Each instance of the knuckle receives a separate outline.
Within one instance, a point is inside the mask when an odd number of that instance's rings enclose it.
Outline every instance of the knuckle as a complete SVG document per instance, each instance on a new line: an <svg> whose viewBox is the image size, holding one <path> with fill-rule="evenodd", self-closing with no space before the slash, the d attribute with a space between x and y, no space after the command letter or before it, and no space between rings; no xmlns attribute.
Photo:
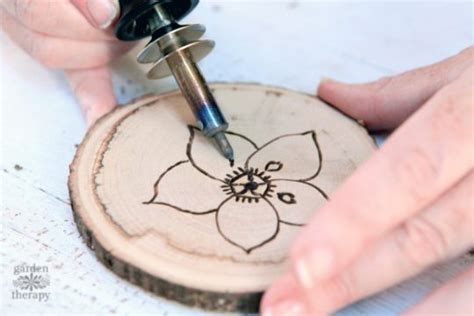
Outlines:
<svg viewBox="0 0 474 316"><path fill-rule="evenodd" d="M26 49L29 54L35 59L43 65L51 68L56 66L55 59L53 53L49 48L47 44L47 40L43 40L42 38L32 37L28 42Z"/></svg>
<svg viewBox="0 0 474 316"><path fill-rule="evenodd" d="M393 81L393 77L389 76L385 76L387 77L382 77L373 83L372 89L374 94L379 94L385 90Z"/></svg>
<svg viewBox="0 0 474 316"><path fill-rule="evenodd" d="M407 194L416 200L423 200L430 191L430 187L436 185L440 174L440 168L438 162L439 157L436 157L425 149L419 146L417 146L405 154L402 159L395 163L395 175Z"/></svg>
<svg viewBox="0 0 474 316"><path fill-rule="evenodd" d="M370 95L371 93L370 99L371 101L369 106L373 114L378 120L382 120L385 114L381 112L385 109L385 105L389 102L389 96L386 92L388 87L392 85L393 81L393 77L382 77L370 85Z"/></svg>
<svg viewBox="0 0 474 316"><path fill-rule="evenodd" d="M14 8L15 16L20 20L26 25L31 25L35 19L34 1L32 0L14 0Z"/></svg>
<svg viewBox="0 0 474 316"><path fill-rule="evenodd" d="M437 215L443 214L442 220L437 220L438 226L444 233L447 248L449 248L451 252L455 249L459 249L463 245L472 245L474 239L472 223L474 222L474 212L471 211L474 209L474 200L472 199L474 191L474 172L472 171L445 195L440 200L437 205L433 207Z"/></svg>
<svg viewBox="0 0 474 316"><path fill-rule="evenodd" d="M432 126L436 134L444 133L446 130L450 130L454 134L459 137L472 135L472 122L469 118L473 111L472 102L463 102L458 93L453 93L450 91L443 91L446 92L442 96L442 102L437 103L434 110L432 122Z"/></svg>
<svg viewBox="0 0 474 316"><path fill-rule="evenodd" d="M329 310L333 310L339 308L348 304L352 302L355 298L352 284L349 278L342 276L330 281L329 285L324 288L324 300L325 304L324 309Z"/></svg>
<svg viewBox="0 0 474 316"><path fill-rule="evenodd" d="M87 91L87 80L83 78L81 78L81 79L71 85L72 87L73 92L76 96L85 94ZM84 107L85 115L93 109L89 106Z"/></svg>
<svg viewBox="0 0 474 316"><path fill-rule="evenodd" d="M373 83L371 87L372 97L380 102L385 102L387 101L386 94L387 89L392 85L394 78L395 77L382 77Z"/></svg>
<svg viewBox="0 0 474 316"><path fill-rule="evenodd" d="M441 259L444 257L447 251L447 241L444 232L427 218L423 216L419 216L403 224L402 229L402 233L397 240L401 252L413 266L420 268L424 267Z"/></svg>

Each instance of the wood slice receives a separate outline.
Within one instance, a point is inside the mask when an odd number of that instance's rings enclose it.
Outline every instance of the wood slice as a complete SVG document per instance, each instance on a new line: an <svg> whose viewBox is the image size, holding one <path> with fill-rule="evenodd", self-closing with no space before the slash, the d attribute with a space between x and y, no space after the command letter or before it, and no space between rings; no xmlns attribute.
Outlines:
<svg viewBox="0 0 474 316"><path fill-rule="evenodd" d="M135 284L162 296L192 306L219 311L256 312L261 294L273 280L284 272L287 252L297 233L331 194L376 148L372 139L361 125L312 96L272 87L242 84L215 84L212 89L230 124L227 136L235 151L236 158L233 166L219 154L216 148L194 127L195 121L180 92L148 96L117 109L100 120L88 133L79 148L71 167L69 189L76 222L80 232L101 261L114 272Z"/></svg>

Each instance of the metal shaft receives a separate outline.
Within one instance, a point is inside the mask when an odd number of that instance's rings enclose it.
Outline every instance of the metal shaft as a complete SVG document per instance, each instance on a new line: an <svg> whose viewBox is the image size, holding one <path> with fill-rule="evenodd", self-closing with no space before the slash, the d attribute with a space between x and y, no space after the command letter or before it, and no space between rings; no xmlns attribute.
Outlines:
<svg viewBox="0 0 474 316"><path fill-rule="evenodd" d="M174 51L167 59L168 65L179 87L192 110L204 134L208 137L212 137L215 141L225 157L232 162L234 158L233 150L224 133L228 126L228 124L224 118L206 82L188 50L179 50L180 39L170 34L169 40L161 44L164 48L159 45L162 51Z"/></svg>
<svg viewBox="0 0 474 316"><path fill-rule="evenodd" d="M182 92L192 109L196 117L199 121L198 124L206 124L206 126L201 126L203 131L206 136L212 136L217 132L225 130L228 126L218 108L215 100L198 69L186 52L177 52L168 59L168 64Z"/></svg>
<svg viewBox="0 0 474 316"><path fill-rule="evenodd" d="M164 55L169 55L166 61L177 83L193 112L204 134L209 137L213 137L217 133L224 131L229 127L223 116L206 82L199 69L188 50L179 50L183 44L181 38L172 32L163 36L163 40L156 43ZM169 14L158 5L154 8L160 21L164 20L170 21Z"/></svg>
<svg viewBox="0 0 474 316"><path fill-rule="evenodd" d="M153 32L153 38L138 56L138 61L143 63L154 62L153 66L148 74L148 78L157 79L173 74L182 93L196 118L199 127L205 136L213 139L225 157L233 164L234 156L233 150L226 137L226 132L228 125L196 63L200 59L206 55L214 45L213 41L199 40L205 29L202 25L192 25L180 26L175 20L176 10L171 10L168 1L166 6L157 4L147 14L148 22L146 26L146 33Z"/></svg>

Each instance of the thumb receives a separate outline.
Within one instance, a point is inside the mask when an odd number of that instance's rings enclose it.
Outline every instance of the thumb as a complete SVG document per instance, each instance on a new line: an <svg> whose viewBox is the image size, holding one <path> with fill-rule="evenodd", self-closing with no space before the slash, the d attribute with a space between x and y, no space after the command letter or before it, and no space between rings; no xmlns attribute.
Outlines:
<svg viewBox="0 0 474 316"><path fill-rule="evenodd" d="M86 18L94 27L102 29L106 29L116 20L119 15L120 11L118 0L71 0L71 2Z"/></svg>
<svg viewBox="0 0 474 316"><path fill-rule="evenodd" d="M387 77L370 83L360 84L346 84L327 79L321 81L317 92L320 98L333 105L354 118L363 121L372 129L392 129L398 126L441 88L461 75L472 62L472 55L474 51L474 47L469 47L458 54L435 64L413 70L394 77Z"/></svg>
<svg viewBox="0 0 474 316"><path fill-rule="evenodd" d="M105 66L91 69L65 70L66 76L80 106L89 127L99 118L113 109L116 105L116 101L112 87L110 71Z"/></svg>

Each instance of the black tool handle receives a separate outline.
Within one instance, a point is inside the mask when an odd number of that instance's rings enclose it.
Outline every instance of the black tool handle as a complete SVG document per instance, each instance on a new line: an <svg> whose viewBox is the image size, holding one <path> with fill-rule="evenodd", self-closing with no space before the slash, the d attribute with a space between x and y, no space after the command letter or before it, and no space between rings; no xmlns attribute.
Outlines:
<svg viewBox="0 0 474 316"><path fill-rule="evenodd" d="M119 0L121 15L115 29L115 33L118 39L128 41L138 40L150 36L156 31L156 23L149 22L156 19L157 15L153 8L157 5L161 6L174 21L178 21L184 17L194 9L200 0Z"/></svg>

